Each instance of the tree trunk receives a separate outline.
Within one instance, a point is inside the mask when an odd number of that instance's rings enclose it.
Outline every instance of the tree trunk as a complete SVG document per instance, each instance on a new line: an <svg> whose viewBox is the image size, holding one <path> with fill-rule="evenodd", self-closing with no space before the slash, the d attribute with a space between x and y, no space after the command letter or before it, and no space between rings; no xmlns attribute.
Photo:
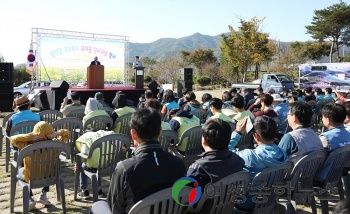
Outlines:
<svg viewBox="0 0 350 214"><path fill-rule="evenodd" d="M332 41L330 52L330 63L332 63L332 55L334 43L334 41Z"/></svg>

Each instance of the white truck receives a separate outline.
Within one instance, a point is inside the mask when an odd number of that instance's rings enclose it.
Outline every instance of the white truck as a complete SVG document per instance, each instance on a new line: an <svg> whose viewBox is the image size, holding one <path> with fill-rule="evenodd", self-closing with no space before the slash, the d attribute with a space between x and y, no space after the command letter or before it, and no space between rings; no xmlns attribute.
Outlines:
<svg viewBox="0 0 350 214"><path fill-rule="evenodd" d="M293 91L294 89L294 82L287 76L283 74L263 74L261 79L259 82L245 83L235 83L230 86L233 88L243 88L254 89L254 90L260 87L261 87L265 92L266 88L270 88L274 89L276 93L280 93L284 91L285 90Z"/></svg>

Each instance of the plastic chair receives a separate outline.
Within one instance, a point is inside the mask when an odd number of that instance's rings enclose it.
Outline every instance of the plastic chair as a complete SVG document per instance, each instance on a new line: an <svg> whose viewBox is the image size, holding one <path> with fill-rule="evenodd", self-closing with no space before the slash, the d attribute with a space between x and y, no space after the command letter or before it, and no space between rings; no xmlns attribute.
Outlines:
<svg viewBox="0 0 350 214"><path fill-rule="evenodd" d="M63 118L63 114L59 111L55 110L44 110L46 111L39 112L40 118L41 116L42 121L45 121L51 125L57 120Z"/></svg>
<svg viewBox="0 0 350 214"><path fill-rule="evenodd" d="M81 120L82 122L84 115L85 117L85 114L84 109L77 109L72 111L71 111L67 113L66 117L75 117Z"/></svg>
<svg viewBox="0 0 350 214"><path fill-rule="evenodd" d="M203 192L202 197L198 203L193 207L194 209L190 212L198 212L203 211L200 213L206 212L204 213L212 214L231 213L234 209L236 203L235 199L239 198L242 194L246 192L249 183L251 178L251 173L240 171L242 172L237 172L225 177L218 181L213 184L208 184ZM208 211L207 208L212 208ZM221 191L215 191L219 189Z"/></svg>
<svg viewBox="0 0 350 214"><path fill-rule="evenodd" d="M207 111L201 108L198 108L192 111L189 112L194 115L198 118L200 119L201 123L204 123L206 121L207 115Z"/></svg>
<svg viewBox="0 0 350 214"><path fill-rule="evenodd" d="M251 186L250 184L249 191L250 195L257 193L261 193L254 195L252 201L257 200L258 202L261 198L265 199L266 203L255 203L254 213L271 213L277 204L276 200L277 196L275 190L275 186L284 185L293 169L294 164L288 160L285 164L279 167L269 167L265 169L256 175L253 180Z"/></svg>
<svg viewBox="0 0 350 214"><path fill-rule="evenodd" d="M174 201L172 194L172 187L162 190L150 195L143 199L138 202L130 209L129 214L159 214L159 213L177 214L186 213L188 207L181 205ZM178 199L180 203L185 204L188 199L188 197L192 188L186 186L180 191Z"/></svg>
<svg viewBox="0 0 350 214"><path fill-rule="evenodd" d="M12 161L11 166L11 176L10 199L10 212L13 214L14 210L16 187L16 183L18 182L22 188L23 194L23 213L29 213L29 202L30 188L38 188L52 185L56 185L57 198L58 202L60 199L62 203L62 212L66 214L66 206L64 188L64 184L63 180L60 176L60 162L59 155L61 152L70 153L70 146L64 143L56 141L49 140L34 143L24 148L19 152L17 161ZM18 171L22 166L24 157L31 158L30 172L31 170L29 183L17 178Z"/></svg>
<svg viewBox="0 0 350 214"><path fill-rule="evenodd" d="M7 123L10 118L14 113L15 115L15 112L13 112L7 115L3 118L2 125L0 127L0 156L2 156L2 154L3 140L4 136L6 136L6 131Z"/></svg>
<svg viewBox="0 0 350 214"><path fill-rule="evenodd" d="M173 150L175 155L179 157L184 161L186 169L196 160L200 157L197 156L203 152L201 141L202 136L201 133L201 126L196 126L191 128L190 128L185 131L180 138L179 142L175 147ZM186 150L185 148L184 154L182 154L175 148L181 145L182 143L186 143Z"/></svg>
<svg viewBox="0 0 350 214"><path fill-rule="evenodd" d="M70 132L70 137L67 143L71 146L71 153L70 158L72 163L74 162L76 153L75 148L75 142L82 134L83 128L83 124L81 120L77 118L71 117L65 117L67 118L63 118L56 121L52 124L52 128L56 131L60 130L61 129L68 129Z"/></svg>
<svg viewBox="0 0 350 214"><path fill-rule="evenodd" d="M6 172L8 172L10 160L11 145L10 139L9 137L19 134L25 134L29 133L33 131L34 127L38 122L39 121L25 121L27 122L22 122L18 124L11 128L10 135L11 136L6 136L6 153L5 162ZM16 160L17 159L18 151L14 150L13 149L14 155L14 160Z"/></svg>
<svg viewBox="0 0 350 214"><path fill-rule="evenodd" d="M131 113L120 116L116 119L114 123L115 133L120 133L129 136L131 136L130 130L131 130L130 124L131 118Z"/></svg>
<svg viewBox="0 0 350 214"><path fill-rule="evenodd" d="M120 157L124 148L127 151L130 147L131 138L125 135L121 134L110 134L102 137L93 142L90 148L88 155L79 152L76 156L77 164L76 162L78 168L75 173L75 179L74 200L78 199L77 198L77 194L79 183L79 174L81 171L90 178L92 183L93 199L94 203L98 198L98 184L97 180L100 177L107 176L111 177L114 171L117 164L120 160ZM95 151L99 153L98 167L95 172L88 171L81 168L82 162L82 158L86 159L90 159Z"/></svg>
<svg viewBox="0 0 350 214"><path fill-rule="evenodd" d="M308 190L313 189L313 180L317 171L322 167L327 155L326 151L321 150L319 151L315 151L303 156L302 158L295 163L293 170L289 177L285 180L289 180L291 182L291 186L294 187L294 193L291 204L296 204L295 199L300 199L305 198L308 192L298 190ZM312 208L312 212L315 213L317 212L316 207L314 201L314 197L311 197L312 203L311 202ZM303 193L302 194L297 193Z"/></svg>
<svg viewBox="0 0 350 214"><path fill-rule="evenodd" d="M231 132L233 132L235 130L236 126L237 125L232 122L228 122L231 128Z"/></svg>
<svg viewBox="0 0 350 214"><path fill-rule="evenodd" d="M337 187L340 199L344 199L344 191L342 182L341 178L342 176L342 172L345 166L345 163L348 163L350 160L350 144L345 146L337 149L331 152L328 156L322 169L330 166L330 168L327 175L325 181L324 179L323 184L319 189L318 187L315 189L320 191L320 195L326 199L320 199L322 214L327 214L329 213L328 204L328 198L327 200L328 191L324 190L329 190L333 188L333 187ZM315 203L315 199L311 202Z"/></svg>
<svg viewBox="0 0 350 214"><path fill-rule="evenodd" d="M161 145L162 146L164 151L168 152L169 150L170 145L176 145L178 142L178 136L176 132L171 130L163 130L161 136L159 137L159 141Z"/></svg>
<svg viewBox="0 0 350 214"><path fill-rule="evenodd" d="M248 149L252 149L254 148L253 137L253 130L252 130L248 132L250 133L243 132L241 137L236 146L239 150ZM231 125L231 123L230 122L231 130L235 131L234 130L236 129L236 125L238 121L234 120Z"/></svg>
<svg viewBox="0 0 350 214"><path fill-rule="evenodd" d="M107 130L111 130L113 124L113 120L111 117L102 115L103 116L98 116L92 117L89 119L84 123L83 124L83 128L84 132L90 131Z"/></svg>

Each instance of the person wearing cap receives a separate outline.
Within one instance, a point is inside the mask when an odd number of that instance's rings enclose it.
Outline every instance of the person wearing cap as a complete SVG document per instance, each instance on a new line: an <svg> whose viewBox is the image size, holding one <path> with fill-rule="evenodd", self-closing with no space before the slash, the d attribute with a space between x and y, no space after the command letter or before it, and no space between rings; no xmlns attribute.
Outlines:
<svg viewBox="0 0 350 214"><path fill-rule="evenodd" d="M94 97L99 102L101 103L103 107L107 107L111 108L111 106L104 101L104 94L101 92L97 92Z"/></svg>
<svg viewBox="0 0 350 214"><path fill-rule="evenodd" d="M60 112L62 112L63 116L66 117L66 115L70 112L74 110L81 109L85 109L85 105L81 104L80 99L80 93L77 91L75 91L71 93L71 99L72 103L67 105L68 99L68 97L65 97L62 104L61 105Z"/></svg>
<svg viewBox="0 0 350 214"><path fill-rule="evenodd" d="M30 110L31 104L31 103L27 97L22 95L14 100L13 105L13 110L18 110L18 112L12 115L9 119L7 124L6 131L7 135L10 136L10 134L11 128L18 124L22 122L31 121L41 121L40 115L35 113Z"/></svg>
<svg viewBox="0 0 350 214"><path fill-rule="evenodd" d="M90 65L100 65L102 64L98 61L98 57L96 55L94 58L94 62L93 60Z"/></svg>
<svg viewBox="0 0 350 214"><path fill-rule="evenodd" d="M139 56L135 56L135 62L133 62L133 68L142 67L143 67L143 63L139 60Z"/></svg>
<svg viewBox="0 0 350 214"><path fill-rule="evenodd" d="M289 110L286 104L283 101L285 100L278 94L272 94L271 96L273 97L273 101L272 106L273 104L273 109L277 114L280 120L280 124L277 124L278 126L276 137L280 140L284 134L285 133L288 122L287 119L287 115Z"/></svg>

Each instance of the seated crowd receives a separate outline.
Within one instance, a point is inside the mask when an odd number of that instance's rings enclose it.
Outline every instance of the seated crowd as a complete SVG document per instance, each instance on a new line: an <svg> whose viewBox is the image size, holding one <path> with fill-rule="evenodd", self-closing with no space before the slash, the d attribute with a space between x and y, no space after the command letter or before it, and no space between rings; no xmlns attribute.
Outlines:
<svg viewBox="0 0 350 214"><path fill-rule="evenodd" d="M92 213L100 213L106 205L112 213L128 213L134 204L153 193L172 186L180 178L186 176L195 179L202 188L236 172L245 171L251 173L251 182L259 172L267 168L283 166L288 160L296 163L304 156L314 151L324 150L330 152L350 144L350 100L339 93L333 98L331 89L327 88L324 95L321 89L317 88L313 91L309 88L292 92L286 91L278 95L272 88L264 91L260 88L256 90L256 98L250 90L244 88L240 90L232 89L223 93L221 99L205 93L199 103L194 92L183 88L183 97L177 100L172 90L166 90L163 97L159 93L157 98L153 98L153 93L148 89L140 99L137 108L128 105L128 100L125 94L118 92L112 102L104 99L103 93L98 92L83 105L80 101L80 92L72 92L70 104L68 98L64 98L60 111L66 116L72 110L83 109L85 114L82 120L83 124L97 116L112 117L113 124L105 129L81 134L75 143L76 150L87 155L94 141L104 136L120 132L120 126L114 122L125 114L130 116L130 136L134 149L131 155L116 164L116 168L111 177L106 203L99 203L93 206ZM42 120L39 115L31 111L29 99L23 96L14 100L14 109L19 110L8 119L6 132L9 136L11 128L24 121L39 121L31 133L11 136L12 147L20 149L39 140L54 139L67 142L70 130L63 129L55 132L50 125ZM176 150L181 154L185 153L188 142L184 141L181 145L171 145L170 151L164 151L159 141L162 132L168 130L175 131L179 140L187 129L201 125L201 142L202 152L187 170L183 161L172 152ZM80 169L96 171L99 154L95 152L91 159L83 160L82 166L75 166L75 170ZM87 199L90 195L87 183L87 176L80 171L80 198ZM255 206L250 195L246 195L247 199L243 204L236 204L236 208L245 211L251 211ZM326 166L318 171L314 179L316 183L323 183L330 167ZM27 182L30 171L30 162L26 161L18 176ZM312 127L319 116L325 128L321 134L317 134ZM50 187L45 187L37 201L46 205L51 204L46 195ZM193 112L197 109L203 109L206 113L204 118L200 118ZM98 178L98 195L102 197L101 178ZM30 209L34 209L36 201L30 196ZM246 129L251 125L251 131Z"/></svg>

